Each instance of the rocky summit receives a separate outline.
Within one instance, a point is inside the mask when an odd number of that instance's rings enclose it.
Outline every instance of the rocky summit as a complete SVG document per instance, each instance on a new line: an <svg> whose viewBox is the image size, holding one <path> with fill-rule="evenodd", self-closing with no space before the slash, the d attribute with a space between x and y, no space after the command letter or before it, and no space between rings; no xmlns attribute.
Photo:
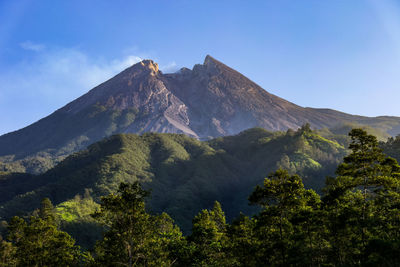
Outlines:
<svg viewBox="0 0 400 267"><path fill-rule="evenodd" d="M144 60L128 68L50 115L27 127L0 137L0 170L10 168L14 171L30 171L37 172L37 166L46 169L67 155L107 136L119 133L140 133L148 132L171 133L181 133L202 140L238 133L249 128L258 127L273 131L279 130L296 129L307 123L313 128L334 127L344 123L354 123L376 127L390 135L397 135L400 131L400 117L378 117L372 118L352 115L329 109L304 108L271 94L241 74L210 56L206 56L204 63L195 65L193 69L183 68L175 73L165 74L160 71L157 63L150 60ZM50 156L51 162L46 161ZM18 166L25 168L20 170Z"/></svg>

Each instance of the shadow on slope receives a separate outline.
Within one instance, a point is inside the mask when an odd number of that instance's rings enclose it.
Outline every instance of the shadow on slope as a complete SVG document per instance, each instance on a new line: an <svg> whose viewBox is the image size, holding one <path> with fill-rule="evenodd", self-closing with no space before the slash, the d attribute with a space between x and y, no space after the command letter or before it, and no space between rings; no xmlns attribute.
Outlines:
<svg viewBox="0 0 400 267"><path fill-rule="evenodd" d="M202 209L212 207L214 201L218 200L223 206L229 220L241 213L250 214L256 212L255 208L248 205L247 198L257 184L260 184L269 173L280 167L302 176L307 187L318 189L323 186L326 174L332 175L338 163L346 152L343 146L336 142L324 138L304 126L297 131L278 132L272 133L260 128L249 129L235 136L223 137L204 142L179 134L144 134L140 136L132 134L115 135L90 146L85 150L71 155L54 168L44 174L27 179L29 186L19 186L19 190L10 191L20 195L6 197L1 199L0 215L3 219L19 213L29 212L38 207L42 198L49 197L56 205L83 194L89 189L94 200L99 201L100 197L115 191L120 182L141 181L144 187L152 191L151 197L148 201L151 211L156 213L168 212L185 232L190 231L191 219ZM36 180L41 182L36 187L32 185ZM28 191L19 194L24 187Z"/></svg>

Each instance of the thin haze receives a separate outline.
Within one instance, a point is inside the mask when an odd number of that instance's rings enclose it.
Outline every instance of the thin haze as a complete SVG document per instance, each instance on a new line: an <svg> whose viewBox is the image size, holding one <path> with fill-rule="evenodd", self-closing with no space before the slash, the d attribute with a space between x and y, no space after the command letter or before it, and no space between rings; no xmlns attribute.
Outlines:
<svg viewBox="0 0 400 267"><path fill-rule="evenodd" d="M172 72L184 66L189 67L202 62L207 53L244 74L270 92L302 106L336 109L348 113L370 116L389 115L400 116L400 107L397 102L400 96L400 1L390 0L322 0L242 1L236 0L206 1L122 1L90 1L17 0L13 1L0 1L0 109L1 119L0 134L19 129L49 114L125 68L145 58L150 58L158 62L163 72Z"/></svg>

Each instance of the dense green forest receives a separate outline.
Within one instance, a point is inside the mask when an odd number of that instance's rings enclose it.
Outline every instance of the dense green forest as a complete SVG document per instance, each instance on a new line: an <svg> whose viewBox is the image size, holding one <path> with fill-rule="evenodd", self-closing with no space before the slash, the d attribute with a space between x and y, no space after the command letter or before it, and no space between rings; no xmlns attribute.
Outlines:
<svg viewBox="0 0 400 267"><path fill-rule="evenodd" d="M26 132L15 132L4 135L0 142L2 149L0 152L0 171L15 172L27 172L35 174L40 174L52 168L67 156L73 152L80 150L88 145L100 140L115 133L120 133L124 131L128 125L145 114L139 114L137 109L133 108L129 108L122 111L118 110L109 110L104 106L96 104L77 113L72 116L61 113L54 113L50 116L39 121L41 126L37 125L26 128Z"/></svg>
<svg viewBox="0 0 400 267"><path fill-rule="evenodd" d="M168 214L150 212L145 208L150 192L144 189L138 181L120 183L116 192L103 196L97 205L93 200L88 189L83 196L53 207L49 199L44 198L39 207L27 218L15 216L3 225L6 231L0 246L0 266L210 266L399 266L400 259L400 167L395 159L385 155L376 138L360 128L350 131L349 153L337 167L334 176L327 179L321 195L312 189L306 189L300 176L279 168L267 176L248 196L249 203L259 208L252 217L241 214L228 223L224 213L224 207L216 200L212 208L202 210L192 217L191 233L184 235ZM76 212L67 213L73 209L89 216L102 233L94 246L84 249L76 245L74 239L62 229L63 217L75 216ZM386 146L400 143L397 139L390 139Z"/></svg>
<svg viewBox="0 0 400 267"><path fill-rule="evenodd" d="M16 215L22 215L39 207L41 199L47 197L56 205L59 211L69 212L63 218L66 229L80 229L82 225L93 225L88 212L96 208L93 203L99 202L101 197L116 191L121 182L131 183L139 180L146 190L151 189L152 197L148 199L148 210L155 213L167 212L177 223L185 233L190 233L192 219L200 209L212 207L215 200L219 201L225 209L229 222L241 212L249 216L259 211L258 207L248 205L247 198L257 184L261 183L265 176L278 168L284 168L292 174L296 173L301 175L307 188L313 188L320 193L327 175L333 175L335 169L347 151L348 140L340 135L334 135L338 140L325 138L306 126L296 131L278 132L269 132L260 128L249 129L236 136L222 137L204 142L183 135L150 133L141 135L128 134L116 135L90 146L85 150L71 155L54 168L41 175L19 174L0 174L0 217L4 220ZM71 232L81 245L90 246L85 230L83 234Z"/></svg>

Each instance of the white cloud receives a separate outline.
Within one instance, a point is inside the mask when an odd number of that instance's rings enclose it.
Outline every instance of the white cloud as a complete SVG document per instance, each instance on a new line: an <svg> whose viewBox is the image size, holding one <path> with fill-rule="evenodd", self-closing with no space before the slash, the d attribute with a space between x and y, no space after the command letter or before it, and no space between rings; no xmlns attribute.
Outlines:
<svg viewBox="0 0 400 267"><path fill-rule="evenodd" d="M109 60L101 58L92 58L85 53L78 49L70 48L47 49L43 50L44 46L24 42L25 49L42 52L27 60L0 70L0 114L5 114L0 127L0 134L23 127L47 115L85 93L92 88L112 77L126 68L140 61L140 57L132 54L119 58Z"/></svg>
<svg viewBox="0 0 400 267"><path fill-rule="evenodd" d="M161 71L165 73L169 73L176 72L178 70L178 66L177 66L176 62L172 61L174 62L171 62L165 65L162 65L159 67Z"/></svg>
<svg viewBox="0 0 400 267"><path fill-rule="evenodd" d="M140 61L140 57L132 55L112 60L96 59L91 58L80 50L74 49L57 49L40 54L32 60L23 62L11 67L12 68L5 72L0 71L0 83L2 87L8 86L0 91L2 91L31 93L44 97L49 96L60 96L81 94L118 73L128 67Z"/></svg>
<svg viewBox="0 0 400 267"><path fill-rule="evenodd" d="M46 47L42 44L34 43L28 40L29 41L27 41L20 43L20 47L25 50L28 50L36 52L43 51L45 48Z"/></svg>
<svg viewBox="0 0 400 267"><path fill-rule="evenodd" d="M147 53L142 53L136 48L129 52L125 51L124 56L112 59L96 58L90 56L78 48L56 48L27 41L19 45L25 49L38 52L31 55L29 59L7 67L0 70L0 112L3 116L0 121L0 135L4 133L24 127L42 118L71 101L84 94L89 90L143 59L153 58ZM164 72L173 72L177 70L177 65L174 61L159 67Z"/></svg>

